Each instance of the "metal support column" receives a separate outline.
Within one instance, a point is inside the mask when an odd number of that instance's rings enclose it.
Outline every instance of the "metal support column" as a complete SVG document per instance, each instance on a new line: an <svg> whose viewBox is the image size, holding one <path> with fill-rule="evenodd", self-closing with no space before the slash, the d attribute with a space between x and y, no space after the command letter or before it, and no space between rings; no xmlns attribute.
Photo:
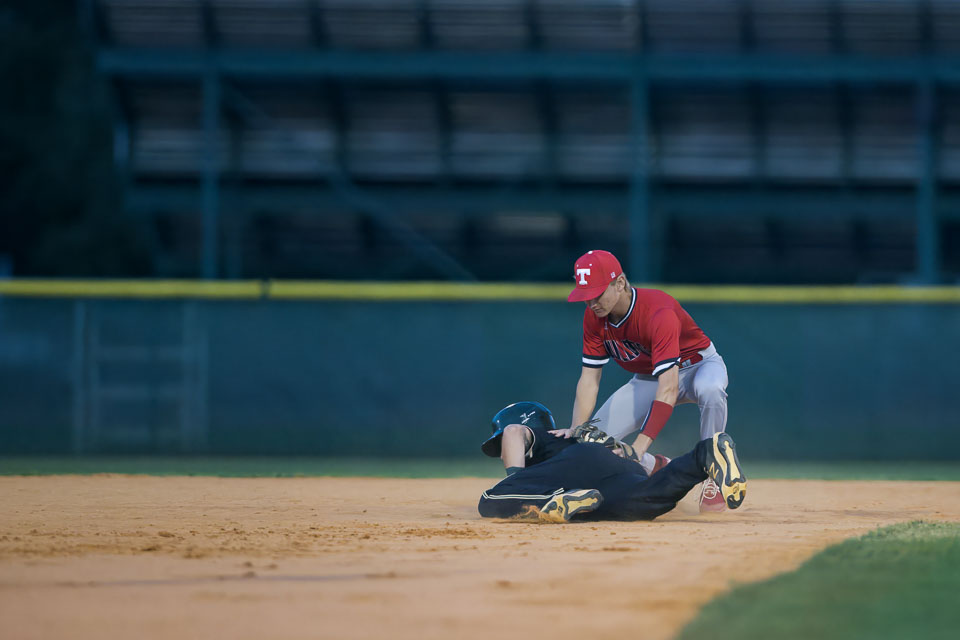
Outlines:
<svg viewBox="0 0 960 640"><path fill-rule="evenodd" d="M185 453L201 453L207 448L207 347L206 334L202 322L202 306L197 301L187 301L182 304L182 338L180 348L181 359L179 363L181 371L180 390L180 418L179 451Z"/></svg>
<svg viewBox="0 0 960 640"><path fill-rule="evenodd" d="M631 130L632 166L630 181L628 221L629 225L629 245L628 276L638 282L654 282L659 276L658 262L652 254L649 182L649 82L642 63L638 60L631 82Z"/></svg>
<svg viewBox="0 0 960 640"><path fill-rule="evenodd" d="M219 251L218 243L220 198L219 187L219 151L221 96L220 78L216 69L211 64L203 77L203 107L204 157L202 179L202 240L201 269L202 277L206 279L214 279L218 277Z"/></svg>
<svg viewBox="0 0 960 640"><path fill-rule="evenodd" d="M920 158L916 200L916 259L917 279L923 284L935 284L941 280L940 242L939 225L936 213L937 171L938 142L936 132L937 128L936 99L934 81L930 78L926 78L918 85L917 98L917 112L919 120L920 147L919 152Z"/></svg>
<svg viewBox="0 0 960 640"><path fill-rule="evenodd" d="M85 374L87 351L86 339L87 333L87 302L81 299L74 300L73 327L73 348L74 353L72 366L73 390L72 417L72 451L76 456L85 453L87 443L86 418L89 401L85 379Z"/></svg>

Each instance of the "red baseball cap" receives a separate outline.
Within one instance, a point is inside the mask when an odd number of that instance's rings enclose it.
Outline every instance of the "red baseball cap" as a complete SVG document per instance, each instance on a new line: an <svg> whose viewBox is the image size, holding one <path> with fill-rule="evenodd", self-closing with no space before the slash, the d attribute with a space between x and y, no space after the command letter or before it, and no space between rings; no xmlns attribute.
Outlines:
<svg viewBox="0 0 960 640"><path fill-rule="evenodd" d="M568 297L568 302L573 302L590 300L601 295L608 286L612 282L622 273L621 265L615 256L609 252L602 250L592 250L580 257L575 263L574 276L576 287Z"/></svg>

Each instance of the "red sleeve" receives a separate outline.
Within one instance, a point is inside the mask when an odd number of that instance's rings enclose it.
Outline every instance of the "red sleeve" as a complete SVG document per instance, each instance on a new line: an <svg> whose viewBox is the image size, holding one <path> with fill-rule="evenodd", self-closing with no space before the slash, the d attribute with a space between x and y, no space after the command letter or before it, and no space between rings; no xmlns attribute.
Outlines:
<svg viewBox="0 0 960 640"><path fill-rule="evenodd" d="M583 325L583 340L582 363L584 367L597 368L601 367L609 361L609 356L604 345L597 321L596 317L590 309L585 309Z"/></svg>
<svg viewBox="0 0 960 640"><path fill-rule="evenodd" d="M680 334L680 322L673 309L661 309L652 316L650 321L651 353L651 360L654 364L652 375L658 376L680 362L679 338Z"/></svg>

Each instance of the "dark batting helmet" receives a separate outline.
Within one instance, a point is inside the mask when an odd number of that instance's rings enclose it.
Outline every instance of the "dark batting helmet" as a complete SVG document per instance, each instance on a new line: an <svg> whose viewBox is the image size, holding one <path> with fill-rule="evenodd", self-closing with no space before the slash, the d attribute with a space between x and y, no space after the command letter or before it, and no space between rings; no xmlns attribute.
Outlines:
<svg viewBox="0 0 960 640"><path fill-rule="evenodd" d="M501 442L504 429L511 424L519 424L546 430L552 430L556 429L555 421L550 411L543 404L528 401L514 403L502 409L493 417L492 423L493 435L481 444L482 453L492 457L501 457Z"/></svg>

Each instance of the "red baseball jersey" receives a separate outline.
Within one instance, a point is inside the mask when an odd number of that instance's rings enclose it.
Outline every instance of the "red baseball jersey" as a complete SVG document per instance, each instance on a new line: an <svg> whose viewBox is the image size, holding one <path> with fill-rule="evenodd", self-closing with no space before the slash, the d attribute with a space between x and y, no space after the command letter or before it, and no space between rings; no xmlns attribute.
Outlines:
<svg viewBox="0 0 960 640"><path fill-rule="evenodd" d="M602 367L612 357L628 372L657 376L709 346L711 341L673 297L661 290L633 288L631 302L628 312L617 324L606 318L598 318L588 307L585 311L583 325L583 365L589 367Z"/></svg>

